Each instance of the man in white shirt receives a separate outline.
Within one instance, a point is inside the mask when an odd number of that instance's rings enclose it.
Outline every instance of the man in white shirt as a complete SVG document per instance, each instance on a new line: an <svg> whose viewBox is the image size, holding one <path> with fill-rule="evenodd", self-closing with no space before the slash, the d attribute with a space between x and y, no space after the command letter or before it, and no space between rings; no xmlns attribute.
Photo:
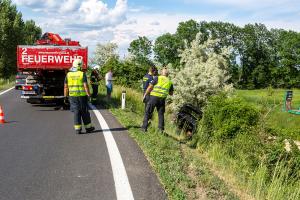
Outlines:
<svg viewBox="0 0 300 200"><path fill-rule="evenodd" d="M106 74L105 77L106 84L107 94L107 98L111 98L111 94L113 89L112 80L113 82L113 76L111 68Z"/></svg>

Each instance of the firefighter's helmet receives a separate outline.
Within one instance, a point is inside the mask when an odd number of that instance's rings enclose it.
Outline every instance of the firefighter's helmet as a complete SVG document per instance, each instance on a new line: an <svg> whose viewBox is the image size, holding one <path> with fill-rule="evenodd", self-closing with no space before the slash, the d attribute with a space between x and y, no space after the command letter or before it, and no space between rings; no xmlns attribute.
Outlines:
<svg viewBox="0 0 300 200"><path fill-rule="evenodd" d="M82 67L83 63L81 59L75 59L73 62L72 66L71 71L81 71L82 69Z"/></svg>

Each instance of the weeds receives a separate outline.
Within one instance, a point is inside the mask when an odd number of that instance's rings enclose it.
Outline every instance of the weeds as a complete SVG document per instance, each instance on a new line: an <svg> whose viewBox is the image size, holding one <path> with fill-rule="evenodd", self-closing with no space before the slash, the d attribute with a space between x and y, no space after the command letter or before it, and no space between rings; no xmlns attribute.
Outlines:
<svg viewBox="0 0 300 200"><path fill-rule="evenodd" d="M114 89L111 100L105 100L103 92L100 95L99 99L102 104L109 108L112 112L124 126L128 128L130 134L137 142L144 152L156 172L169 196L169 199L176 199L180 200L185 199L197 199L201 198L208 199L238 199L235 195L229 191L227 187L222 180L215 176L201 159L199 156L193 156L198 151L186 147L178 141L160 134L156 131L157 117L154 113L153 122L149 129L147 134L142 134L140 130L136 127L140 126L142 120L144 109L144 105L142 102L141 94L133 90L126 90L126 110L120 110L121 94L124 88L116 86ZM103 86L100 86L100 91L104 91ZM170 127L171 123L166 125ZM174 125L172 125L174 130L175 132Z"/></svg>
<svg viewBox="0 0 300 200"><path fill-rule="evenodd" d="M0 91L6 89L7 89L13 86L14 84L14 79L12 78L8 79L4 79L0 78Z"/></svg>
<svg viewBox="0 0 300 200"><path fill-rule="evenodd" d="M238 197L242 199L300 199L300 187L299 178L300 152L293 147L290 153L284 150L282 141L287 137L298 138L299 117L286 113L282 113L280 105L282 100L281 91L270 89L266 91L249 91L250 95L243 91L238 91L238 95L243 99L235 98L230 99L222 98L216 99L207 106L197 134L187 144L198 149L191 149L184 145L180 145L176 140L160 135L156 131L157 118L155 114L152 124L147 135L143 135L137 128L129 128L130 133L140 145L158 174L168 194L170 199L195 199L199 198L212 199L234 199ZM141 94L133 90L126 90L126 110L119 110L121 99L121 93L125 88L115 86L112 101L108 102L102 102L110 106L114 115L116 115L123 125L128 127L139 126L142 121L144 106L141 102ZM166 111L166 130L168 135L181 141L185 137L182 131L179 136L172 119L172 114ZM295 91L295 103L300 102L300 93L299 97ZM268 136L278 136L273 140L268 140Z"/></svg>

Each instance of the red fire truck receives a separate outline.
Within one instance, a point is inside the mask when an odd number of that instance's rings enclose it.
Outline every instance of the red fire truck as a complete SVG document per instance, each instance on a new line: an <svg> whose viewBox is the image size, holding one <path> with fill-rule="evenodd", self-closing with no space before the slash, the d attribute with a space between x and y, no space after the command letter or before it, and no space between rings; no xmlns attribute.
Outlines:
<svg viewBox="0 0 300 200"><path fill-rule="evenodd" d="M73 41L70 39L62 39L58 34L50 33L45 33L40 40L36 40L36 45L31 46L21 45L17 46L17 63L18 71L27 73L26 83L23 86L21 92L21 98L27 99L27 103L43 103L47 101L63 102L63 93L64 81L66 74L71 67L73 60L79 58L83 60L83 70L87 70L88 52L88 47L81 47L78 41Z"/></svg>

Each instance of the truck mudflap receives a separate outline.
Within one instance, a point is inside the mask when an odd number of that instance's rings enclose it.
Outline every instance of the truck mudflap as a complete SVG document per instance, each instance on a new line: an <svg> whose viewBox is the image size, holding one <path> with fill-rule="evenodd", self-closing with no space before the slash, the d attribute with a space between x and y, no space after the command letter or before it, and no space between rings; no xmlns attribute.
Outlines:
<svg viewBox="0 0 300 200"><path fill-rule="evenodd" d="M28 96L22 95L21 98L24 99L42 99L47 100L58 99L62 99L65 97L63 96Z"/></svg>

